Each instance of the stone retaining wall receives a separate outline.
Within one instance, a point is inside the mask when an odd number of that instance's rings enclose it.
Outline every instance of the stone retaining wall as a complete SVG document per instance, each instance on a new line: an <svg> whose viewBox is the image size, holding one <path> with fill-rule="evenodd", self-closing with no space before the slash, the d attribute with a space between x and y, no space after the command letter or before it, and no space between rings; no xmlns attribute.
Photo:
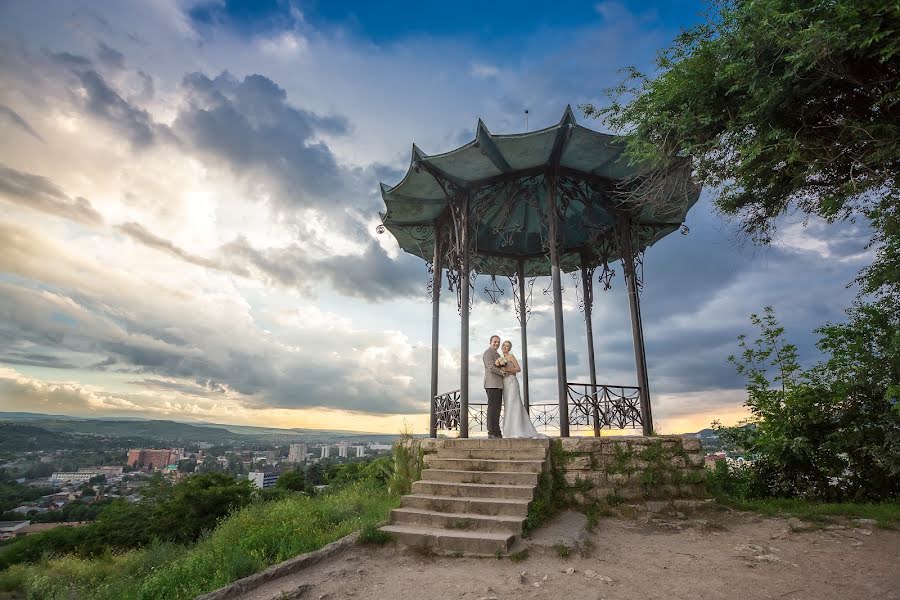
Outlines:
<svg viewBox="0 0 900 600"><path fill-rule="evenodd" d="M601 500L615 503L623 500L634 501L662 499L693 499L706 497L704 459L699 438L674 436L612 436L608 437L581 437L561 438L553 455L554 469L561 469L569 492L577 503Z"/></svg>
<svg viewBox="0 0 900 600"><path fill-rule="evenodd" d="M694 437L669 435L665 436L618 436L553 438L551 446L552 469L564 478L566 487L564 492L571 494L571 499L579 503L601 500L613 503L623 501L699 499L707 497L705 481L706 473L700 440ZM405 442L411 451L415 447L420 456L433 453L445 446L480 448L481 439L437 438L419 438Z"/></svg>

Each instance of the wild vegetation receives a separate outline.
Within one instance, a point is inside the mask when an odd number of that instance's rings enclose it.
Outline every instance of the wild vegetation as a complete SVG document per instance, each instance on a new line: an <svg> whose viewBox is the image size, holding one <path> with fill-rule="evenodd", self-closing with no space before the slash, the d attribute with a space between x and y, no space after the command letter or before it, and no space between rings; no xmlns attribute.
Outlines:
<svg viewBox="0 0 900 600"><path fill-rule="evenodd" d="M385 521L390 510L397 505L398 497L388 491L387 483L393 475L392 460L386 457L360 464L335 466L328 471L328 488L322 493L312 495L283 486L274 494L258 494L248 484L221 473L198 474L172 486L158 481L144 502L134 504L116 503L105 511L95 524L76 528L61 528L15 541L0 549L0 590L20 590L30 598L43 599L78 597L105 598L192 598L301 553L311 551L359 529L369 532L366 542L385 541L375 534L375 526Z"/></svg>
<svg viewBox="0 0 900 600"><path fill-rule="evenodd" d="M712 191L715 206L761 244L771 242L780 216L792 210L834 221L846 219L867 221L873 233L869 245L875 257L855 281L860 292L843 323L827 323L818 329L822 362L803 370L771 307L750 319L760 329L758 339L739 338L740 353L732 359L739 373L747 377L747 406L752 416L748 427L719 428L720 436L742 448L753 460L752 467L719 470L711 480L719 493L744 502L773 497L827 501L895 500L900 490L900 299L900 59L900 6L887 0L713 0L706 21L685 31L658 55L652 77L630 67L624 82L610 90L611 103L606 107L584 106L585 113L626 134L628 158L648 166L649 179L665 177L667 170L685 167L690 156L694 173Z"/></svg>

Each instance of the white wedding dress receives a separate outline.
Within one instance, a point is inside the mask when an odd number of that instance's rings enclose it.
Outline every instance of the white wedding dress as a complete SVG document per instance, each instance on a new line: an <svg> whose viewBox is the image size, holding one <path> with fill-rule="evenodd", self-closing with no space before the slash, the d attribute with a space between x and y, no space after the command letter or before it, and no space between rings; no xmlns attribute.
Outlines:
<svg viewBox="0 0 900 600"><path fill-rule="evenodd" d="M512 374L503 377L503 417L501 431L504 438L543 438L548 437L536 431L525 409L522 401L519 383L516 375Z"/></svg>

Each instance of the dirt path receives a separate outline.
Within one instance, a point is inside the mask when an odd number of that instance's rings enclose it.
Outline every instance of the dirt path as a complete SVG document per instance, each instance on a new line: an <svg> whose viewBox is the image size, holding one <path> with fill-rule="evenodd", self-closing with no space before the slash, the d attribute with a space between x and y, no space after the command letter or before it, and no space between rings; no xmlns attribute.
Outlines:
<svg viewBox="0 0 900 600"><path fill-rule="evenodd" d="M528 558L518 563L508 559L435 557L390 545L374 548L358 547L305 571L267 584L243 598L257 600L292 597L331 600L350 598L499 600L517 598L564 600L645 600L718 599L841 600L855 599L900 600L900 532L875 528L869 523L848 522L819 529L793 519L767 518L755 514L706 510L687 516L678 514L665 517L641 516L635 519L604 518L591 534L583 530L584 516L566 512L519 547L528 549ZM564 559L554 542L581 546Z"/></svg>

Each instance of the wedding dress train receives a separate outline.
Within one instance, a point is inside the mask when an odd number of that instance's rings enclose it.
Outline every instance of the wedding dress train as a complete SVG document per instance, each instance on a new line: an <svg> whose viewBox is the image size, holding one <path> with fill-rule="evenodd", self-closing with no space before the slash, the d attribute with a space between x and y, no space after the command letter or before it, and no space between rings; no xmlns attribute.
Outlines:
<svg viewBox="0 0 900 600"><path fill-rule="evenodd" d="M543 438L547 436L536 431L524 407L521 396L519 383L516 375L509 375L504 378L502 399L503 403L503 418L501 430L504 438Z"/></svg>

